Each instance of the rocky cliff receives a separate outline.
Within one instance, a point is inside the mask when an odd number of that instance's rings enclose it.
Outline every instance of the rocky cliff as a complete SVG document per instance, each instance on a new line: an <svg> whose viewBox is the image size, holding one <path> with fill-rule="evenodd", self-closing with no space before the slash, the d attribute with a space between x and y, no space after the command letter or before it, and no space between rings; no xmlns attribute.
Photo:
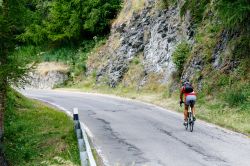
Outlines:
<svg viewBox="0 0 250 166"><path fill-rule="evenodd" d="M240 41L242 36L242 32L237 30L231 30L224 28L220 20L215 16L214 12L213 2L206 2L204 12L199 14L203 16L199 23L195 23L190 13L191 11L187 9L183 12L182 6L185 1L179 1L171 5L165 1L145 0L140 3L135 5L139 1L125 0L120 14L113 24L109 38L106 44L101 47L98 51L90 55L87 64L88 74L95 73L97 83L107 83L109 86L114 87L121 83L125 86L129 86L129 84L133 84L133 86L142 87L149 82L155 81L160 85L169 83L173 80L184 79L189 79L193 81L200 91L205 78L210 78L218 79L217 75L232 74L242 61L242 55L240 58L234 55L237 47L237 42L232 41ZM190 51L186 56L183 71L178 71L173 61L173 54L182 41L188 43Z"/></svg>
<svg viewBox="0 0 250 166"><path fill-rule="evenodd" d="M161 75L159 82L164 83L168 82L172 73L175 69L171 56L177 45L183 40L185 40L192 43L193 34L194 34L190 24L190 16L188 15L182 19L180 16L180 12L178 7L171 7L168 9L157 9L155 1L150 1L145 1L143 8L139 11L133 11L130 18L124 21L120 18L122 21L117 21L113 24L110 37L109 38L106 45L97 53L89 58L88 65L89 72L96 70L97 74L97 81L101 81L103 77L111 87L114 87L121 81L128 70L130 65L136 57L143 56L140 59L143 67L142 71L137 71L142 72L140 80L140 85L147 81L147 77L152 74ZM131 1L126 1L124 8L131 8ZM100 65L96 65L96 61L101 59L104 61ZM124 14L119 16L124 18ZM125 13L129 11L121 11Z"/></svg>

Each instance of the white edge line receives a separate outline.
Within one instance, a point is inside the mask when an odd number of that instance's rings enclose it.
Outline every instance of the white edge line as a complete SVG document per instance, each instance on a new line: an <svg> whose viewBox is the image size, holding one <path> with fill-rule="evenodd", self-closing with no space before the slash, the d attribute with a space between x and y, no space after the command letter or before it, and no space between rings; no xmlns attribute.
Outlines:
<svg viewBox="0 0 250 166"><path fill-rule="evenodd" d="M84 139L87 152L90 164L90 166L96 166L96 163L94 159L90 145L88 139L86 132L88 132L88 135L91 137L93 137L93 135L83 122L80 121L81 129L83 129L82 131ZM73 117L73 114L69 111L63 107L59 105L52 102L49 102L45 100L34 97L31 98L44 102L45 103L46 103L50 104L65 112L68 116Z"/></svg>

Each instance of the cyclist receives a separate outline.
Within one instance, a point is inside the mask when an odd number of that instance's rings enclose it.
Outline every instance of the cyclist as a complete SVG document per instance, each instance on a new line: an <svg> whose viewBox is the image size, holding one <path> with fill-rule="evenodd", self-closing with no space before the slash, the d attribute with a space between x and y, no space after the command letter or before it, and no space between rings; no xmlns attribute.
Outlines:
<svg viewBox="0 0 250 166"><path fill-rule="evenodd" d="M195 121L196 120L195 115L195 109L194 105L196 100L196 93L195 93L191 84L188 80L187 81L183 81L182 83L182 87L180 93L180 106L183 102L185 105L184 112L184 124L186 127L187 123L188 109L189 105L191 108L192 114L193 112L193 118L194 116L193 120ZM184 103L183 101L183 94L184 95ZM194 102L191 102L192 101Z"/></svg>

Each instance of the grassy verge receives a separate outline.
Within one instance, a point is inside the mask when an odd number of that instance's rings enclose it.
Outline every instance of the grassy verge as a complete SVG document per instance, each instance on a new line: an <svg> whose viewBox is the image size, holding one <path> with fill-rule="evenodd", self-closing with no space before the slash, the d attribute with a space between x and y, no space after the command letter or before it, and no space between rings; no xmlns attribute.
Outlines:
<svg viewBox="0 0 250 166"><path fill-rule="evenodd" d="M77 143L73 128L73 121L64 113L49 107L37 101L30 100L17 93L10 92L8 95L8 108L5 114L5 128L4 149L6 157L10 165L45 165L43 166L52 165L64 165L71 166L80 165Z"/></svg>
<svg viewBox="0 0 250 166"><path fill-rule="evenodd" d="M202 94L198 94L198 100L196 105L197 115L198 118L217 125L230 129L234 131L242 133L250 137L250 111L247 109L242 109L238 107L231 107L224 101L219 100L214 98L210 96L206 96ZM94 80L88 79L76 85L70 87L72 91L72 87L73 89L78 90L86 92L101 93L114 95L138 100L154 104L162 107L168 109L179 112L183 112L183 108L179 107L179 94L176 92L170 95L169 95L167 86L164 90L164 87L157 91L151 90L137 90L134 88L128 88L120 86L114 88L110 88L106 86L102 85L95 85ZM250 105L246 103L244 104L247 108Z"/></svg>

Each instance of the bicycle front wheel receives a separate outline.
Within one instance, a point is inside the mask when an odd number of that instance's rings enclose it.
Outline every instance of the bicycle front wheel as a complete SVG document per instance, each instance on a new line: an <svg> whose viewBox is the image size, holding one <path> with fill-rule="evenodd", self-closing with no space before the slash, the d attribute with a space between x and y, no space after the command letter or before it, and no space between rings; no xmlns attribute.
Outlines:
<svg viewBox="0 0 250 166"><path fill-rule="evenodd" d="M193 132L193 128L194 124L192 120L189 125L190 131L191 132Z"/></svg>

